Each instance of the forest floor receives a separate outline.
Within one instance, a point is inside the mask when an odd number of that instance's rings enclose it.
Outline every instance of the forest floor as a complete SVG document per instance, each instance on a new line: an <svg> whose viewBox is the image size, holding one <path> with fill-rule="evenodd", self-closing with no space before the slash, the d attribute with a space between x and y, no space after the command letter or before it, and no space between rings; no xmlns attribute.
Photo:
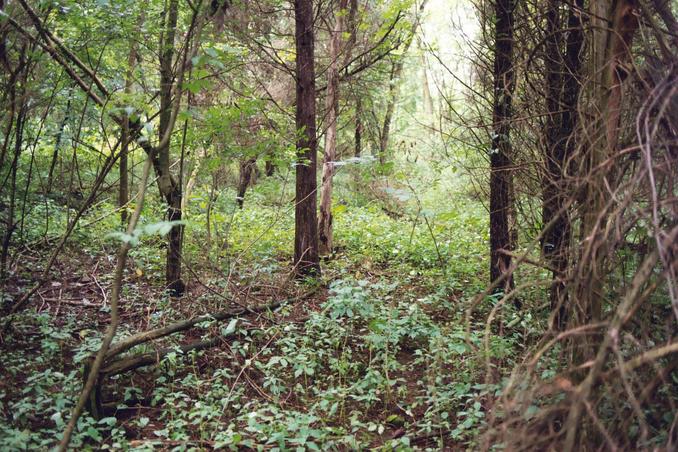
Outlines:
<svg viewBox="0 0 678 452"><path fill-rule="evenodd" d="M345 199L334 206L337 253L323 263L323 278L297 281L289 274L292 217L271 209L279 182L263 182L250 193L243 211L235 211L225 199L213 229L207 234L202 203L188 222L184 272L189 291L181 298L169 298L162 288L162 237L150 237L132 251L126 270L117 339L195 316L243 306L252 307L281 302L275 309L220 322L206 321L194 328L133 349L130 353L154 352L159 347L176 347L156 363L109 378L103 382L104 417L98 420L86 415L80 421L72 446L79 449L190 450L221 448L283 449L362 448L406 449L474 448L488 412L485 395L501 388L497 378L485 379L486 359L477 350L482 345L485 315L493 306L493 298L484 299L470 318L465 317L470 299L484 288L486 229L483 207L460 194L455 202L440 189L412 202L401 192L389 189L395 204ZM59 437L81 386L82 364L97 350L109 317L108 299L115 260L116 242L100 238L108 226L99 224L77 232L74 242L61 255L49 281L2 337L0 376L0 444L11 450L48 448ZM30 286L40 272L51 242L42 239L24 243L13 263L13 272L2 297L11 299ZM514 320L515 331L502 335L490 335L488 359L500 374L536 326L506 307L506 322ZM177 346L220 337L215 347L183 354ZM92 211L88 218L100 218L100 212Z"/></svg>

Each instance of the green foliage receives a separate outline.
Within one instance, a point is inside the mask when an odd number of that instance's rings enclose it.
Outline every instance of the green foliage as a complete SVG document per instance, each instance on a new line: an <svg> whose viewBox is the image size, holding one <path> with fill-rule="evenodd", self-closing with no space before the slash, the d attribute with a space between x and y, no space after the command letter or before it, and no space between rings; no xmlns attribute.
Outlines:
<svg viewBox="0 0 678 452"><path fill-rule="evenodd" d="M116 239L128 244L131 246L135 246L139 244L142 237L145 236L149 236L158 235L163 236L167 234L175 227L181 225L185 225L186 221L164 221L146 225L141 228L136 228L131 234L120 232L113 232L108 234L108 237Z"/></svg>
<svg viewBox="0 0 678 452"><path fill-rule="evenodd" d="M81 376L79 370L66 370L61 362L62 353L66 347L73 345L73 336L79 336L73 318L65 325L57 327L50 316L28 312L20 325L30 331L35 327L34 338L40 341L41 349L28 352L25 348L3 353L3 363L5 370L23 384L14 391L8 392L0 391L0 409L9 415L8 422L0 422L0 442L4 450L12 451L49 449L61 435L75 400L81 388ZM72 442L72 447L84 450L90 450L105 440L118 442L124 439L124 431L116 427L117 419L109 417L98 421L89 416L84 416L79 419ZM76 349L76 356L89 352L92 348L87 341Z"/></svg>
<svg viewBox="0 0 678 452"><path fill-rule="evenodd" d="M465 292L472 294L483 284L486 222L482 208L463 199L449 201L444 188L423 178L399 183L400 188L383 191L388 207L351 186L357 177L371 177L372 163L359 163L339 172L333 206L336 254L324 267L325 277L304 287L328 287L328 297L301 322L270 323L253 330L244 318L220 325L207 322L201 330L222 335L228 342L227 348L182 356L178 351L167 354L156 372L142 372L144 385L122 378L108 383L121 408L146 399L155 409L121 426L111 418L100 423L84 416L73 443L76 447L129 448L125 435L145 438L144 447L160 446L163 441L207 441L221 448L362 449L381 443L386 450L410 450L415 435L430 435L436 445L465 444L470 447L485 421L484 398L498 388L477 384L484 364L481 353L483 322L476 324L469 338L461 325L464 306L456 299ZM286 273L292 253L293 216L291 174L281 167L275 177L262 179L247 194L244 209L237 208L233 186L214 185L208 174L238 167L231 160L269 150L239 143L240 137L222 124L238 124L240 114L256 114L257 102L229 110L199 112L213 122L189 138L196 143L215 137L232 145L199 163L197 180L184 213L184 261L208 265L226 275L237 273L239 284L256 284L260 279ZM65 325L50 317L29 315L17 323L29 328L32 321L39 322L40 350L32 362L9 363L8 370L18 377L31 374L31 391L19 396L2 395L3 408L17 414L1 431L9 447L50 447L61 432L80 385L79 364L100 346L101 327L78 328L74 319ZM129 235L122 232L111 202L102 202L86 212L74 240L93 257L104 253L112 259L118 239L132 244L131 263L122 293L125 305L149 308L148 328L186 316L167 295L149 299L142 285L162 281L164 270L164 235L178 223L162 221L165 207L161 199L149 195L138 229ZM37 198L26 220L33 241L62 234L71 209L56 202ZM492 359L507 359L525 338L519 334L491 338L490 348ZM221 275L207 282L214 288L230 292ZM196 303L211 304L220 299L209 292L197 298ZM392 439L388 436L402 427L408 434ZM533 321L526 317L519 325L529 328ZM197 365L209 356L214 365ZM291 156L285 148L277 150L279 156ZM166 341L168 346L179 344L179 338ZM186 116L191 122L200 116Z"/></svg>

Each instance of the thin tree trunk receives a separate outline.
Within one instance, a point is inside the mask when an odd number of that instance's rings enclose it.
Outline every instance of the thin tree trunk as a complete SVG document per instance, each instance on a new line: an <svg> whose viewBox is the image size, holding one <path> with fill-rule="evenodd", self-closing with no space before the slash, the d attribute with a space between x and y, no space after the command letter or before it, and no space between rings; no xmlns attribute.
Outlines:
<svg viewBox="0 0 678 452"><path fill-rule="evenodd" d="M379 148L379 163L382 165L386 163L386 156L390 135L390 129L398 92L397 85L397 81L402 70L402 61L397 63L392 63L391 71L389 79L389 88L388 101L383 124L380 135Z"/></svg>
<svg viewBox="0 0 678 452"><path fill-rule="evenodd" d="M185 290L185 285L181 278L181 255L183 244L183 225L175 225L170 231L168 235L168 249L166 273L166 280L171 294L175 296L182 296ZM173 222L178 222L182 220L182 212L181 207L182 193L180 184L175 184L168 200L168 221Z"/></svg>
<svg viewBox="0 0 678 452"><path fill-rule="evenodd" d="M0 278L4 279L6 275L10 244L12 235L17 226L14 220L14 213L16 205L16 182L19 159L22 149L24 123L26 118L25 92L23 92L19 101L20 103L16 120L14 148L14 155L10 169L10 183L9 204L7 214L5 232L2 243L2 249L0 253Z"/></svg>
<svg viewBox="0 0 678 452"><path fill-rule="evenodd" d="M173 99L172 92L174 75L172 70L174 57L174 44L176 31L178 11L178 0L170 0L168 7L163 35L160 45L160 100L159 133L160 139L165 136L171 126L172 104ZM158 173L158 187L167 204L167 221L180 221L182 217L181 205L182 193L182 188L179 182L170 172L170 139L157 150L157 162L155 166ZM175 225L168 234L168 244L166 260L166 284L172 296L181 296L185 289L185 285L181 278L181 259L183 226ZM180 102L179 98L173 101Z"/></svg>
<svg viewBox="0 0 678 452"><path fill-rule="evenodd" d="M4 131L4 139L2 147L0 151L0 168L4 167L5 160L10 143L12 131L14 124L15 107L15 103L13 99L15 94L15 81L13 78L8 81L8 85L10 86L9 91L10 91L9 96L12 100L10 100L10 106L9 112L7 116L7 122L6 127Z"/></svg>
<svg viewBox="0 0 678 452"><path fill-rule="evenodd" d="M247 189L253 182L253 176L255 172L256 168L256 156L251 158L247 159L240 162L240 172L237 196L236 201L240 209L242 209L244 202L245 196Z"/></svg>
<svg viewBox="0 0 678 452"><path fill-rule="evenodd" d="M495 0L495 39L493 133L492 146L490 155L490 284L503 276L504 280L499 289L508 292L514 287L513 278L510 273L511 258L505 251L511 251L511 240L509 223L511 172L511 144L509 135L512 116L512 97L514 84L513 53L513 14L515 6L514 0Z"/></svg>
<svg viewBox="0 0 678 452"><path fill-rule="evenodd" d="M123 128L120 158L119 165L119 182L118 205L120 209L120 220L123 225L127 223L127 204L129 201L128 152L130 139L129 138L129 129L128 120L125 120L125 124Z"/></svg>
<svg viewBox="0 0 678 452"><path fill-rule="evenodd" d="M358 15L358 0L350 0L350 4L347 25L350 32L349 36L345 45L343 66L348 65L352 55L352 51L356 42L358 29L360 21ZM362 96L358 93L355 97L356 104L355 107L355 124L354 141L355 145L354 152L354 157L360 157L362 153L363 116Z"/></svg>
<svg viewBox="0 0 678 452"><path fill-rule="evenodd" d="M26 86L28 75L27 46L25 43L20 51L16 70L11 72L9 79L9 94L11 105L10 122L16 113L14 140L14 153L8 176L10 181L9 205L7 211L6 223L0 253L0 279L4 279L6 275L9 256L9 251L12 235L17 225L14 220L14 214L16 206L16 199L17 173L20 155L22 151L24 126L26 119L27 100L26 93ZM3 161L6 151L9 147L11 124L7 128L7 132L3 146ZM2 184L6 184L6 177Z"/></svg>
<svg viewBox="0 0 678 452"><path fill-rule="evenodd" d="M344 27L344 12L348 4L348 0L339 0L338 9L335 13L335 24L331 33L329 49L330 63L328 70L328 80L326 100L327 120L328 124L325 137L324 154L320 200L320 210L318 222L319 246L319 255L331 255L333 247L333 220L331 210L332 187L334 168L334 163L336 159L336 143L339 94L339 76L338 72L342 38Z"/></svg>
<svg viewBox="0 0 678 452"><path fill-rule="evenodd" d="M202 149L197 152L197 158L194 163L193 169L192 169L190 174L184 187L182 199L182 207L181 207L183 215L187 215L187 203L192 193L198 177L199 172L201 168L201 164L203 160L207 158L208 153L207 149Z"/></svg>
<svg viewBox="0 0 678 452"><path fill-rule="evenodd" d="M383 165L386 161L389 142L391 125L398 96L399 90L399 83L407 53L417 32L427 0L423 0L419 8L418 13L415 18L409 36L405 41L402 54L398 60L392 64L391 72L389 80L389 91L386 111L380 135L379 152L379 162Z"/></svg>
<svg viewBox="0 0 678 452"><path fill-rule="evenodd" d="M66 108L63 119L60 125L59 130L57 134L48 175L47 182L46 192L47 194L51 193L53 182L54 172L56 165L58 161L58 156L63 138L64 130L69 120L71 105L71 96L68 97Z"/></svg>
<svg viewBox="0 0 678 452"><path fill-rule="evenodd" d="M313 25L314 13L312 0L295 0L296 79L296 128L299 133L297 144L297 150L295 212L295 240L294 259L295 275L302 277L308 275L320 275L318 248L318 237L316 211L317 199L316 159L317 149L315 114L314 34Z"/></svg>
<svg viewBox="0 0 678 452"><path fill-rule="evenodd" d="M216 174L212 174L212 182L206 210L206 219L207 251L211 250L212 242L211 216L214 204L216 202L217 196L218 182Z"/></svg>
<svg viewBox="0 0 678 452"><path fill-rule="evenodd" d="M545 51L546 87L547 94L546 103L548 115L544 132L546 148L545 157L545 172L542 183L542 224L549 227L543 231L541 246L544 257L553 270L553 280L550 290L550 300L551 308L554 313L554 325L559 329L563 329L565 315L564 306L565 286L562 280L567 265L566 246L569 241L569 227L565 212L560 212L565 199L563 180L565 157L565 141L561 110L562 75L564 71L561 49L560 3L556 0L550 0L546 17L547 23Z"/></svg>
<svg viewBox="0 0 678 452"><path fill-rule="evenodd" d="M356 98L355 125L354 143L355 147L354 152L355 157L361 157L362 151L362 134L363 130L362 115L363 115L362 108L362 100L359 96Z"/></svg>
<svg viewBox="0 0 678 452"><path fill-rule="evenodd" d="M631 48L634 35L638 27L638 20L634 13L634 4L629 0L593 2L592 16L593 54L591 69L591 77L595 80L592 97L596 104L601 106L599 113L592 122L591 143L588 149L586 175L588 179L584 204L584 216L582 226L582 236L584 247L579 277L582 282L578 288L579 299L582 309L579 320L581 324L591 321L599 321L602 315L603 283L606 251L602 233L605 214L604 210L608 194L608 186L615 186L614 175L602 170L601 164L616 152L619 132L619 123L621 108L623 83L627 74L626 64L631 56Z"/></svg>
<svg viewBox="0 0 678 452"><path fill-rule="evenodd" d="M421 54L420 59L421 57L422 85L422 92L424 108L424 111L427 116L427 120L433 120L433 115L434 109L432 97L429 85L428 72L428 66L425 53L422 44L421 39L417 42L419 43L418 47Z"/></svg>
<svg viewBox="0 0 678 452"><path fill-rule="evenodd" d="M128 160L129 146L131 142L129 114L127 114L123 120L122 130L123 128L121 147L119 166L119 183L118 204L120 208L121 224L125 225L127 223L128 213L127 204L129 201L129 177ZM137 58L137 42L134 37L130 42L125 81L125 87L124 92L128 95L132 93L134 68ZM141 12L138 19L137 26L137 30L140 31L142 27L145 13Z"/></svg>
<svg viewBox="0 0 678 452"><path fill-rule="evenodd" d="M560 59L561 51L561 27L558 14L560 4L555 0L551 0L547 17L548 22L546 51L547 91L547 106L549 113L544 134L546 142L545 174L543 184L542 224L549 227L543 231L542 248L545 259L553 270L553 281L550 288L550 300L555 329L564 329L566 324L568 292L564 280L569 262L569 250L571 238L571 225L568 212L564 207L568 195L565 177L566 167L575 145L573 135L577 115L576 110L579 97L579 82L581 67L581 52L583 44L583 30L579 14L573 7L569 8L567 27L570 31L567 37L564 56ZM576 7L581 8L584 0L577 0Z"/></svg>

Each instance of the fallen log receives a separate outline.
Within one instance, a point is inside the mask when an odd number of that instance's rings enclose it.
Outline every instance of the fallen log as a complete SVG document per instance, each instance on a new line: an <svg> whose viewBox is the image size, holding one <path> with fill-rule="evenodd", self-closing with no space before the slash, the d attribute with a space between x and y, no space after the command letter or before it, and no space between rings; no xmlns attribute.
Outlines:
<svg viewBox="0 0 678 452"><path fill-rule="evenodd" d="M259 314L279 307L283 302L280 301L253 308L247 307L223 310L213 314L202 315L194 318L173 323L164 327L138 333L128 337L110 346L105 356L105 362L99 372L93 389L90 394L85 406L95 419L103 418L104 413L101 389L105 378L142 367L157 364L168 354L178 350L185 354L192 351L202 350L216 346L223 340L224 336L195 342L176 347L166 347L158 349L153 352L147 352L112 360L117 356L129 350L135 346L190 329L203 322L210 321L222 321L235 318L247 313ZM85 379L89 373L95 357L91 356L83 365Z"/></svg>
<svg viewBox="0 0 678 452"><path fill-rule="evenodd" d="M183 355L193 351L197 351L202 350L216 346L220 343L222 338L214 338L209 340L198 341L176 347L166 347L155 351L124 358L115 361L103 368L100 372L105 377L113 376L127 371L150 365L158 364L165 356L174 351L180 351Z"/></svg>
<svg viewBox="0 0 678 452"><path fill-rule="evenodd" d="M200 323L213 320L221 321L237 317L248 312L258 314L267 311L275 309L283 303L279 301L258 307L223 310L214 314L208 314L182 321L177 322L163 327L135 334L111 345L106 356L109 359L122 353L137 345L189 329Z"/></svg>

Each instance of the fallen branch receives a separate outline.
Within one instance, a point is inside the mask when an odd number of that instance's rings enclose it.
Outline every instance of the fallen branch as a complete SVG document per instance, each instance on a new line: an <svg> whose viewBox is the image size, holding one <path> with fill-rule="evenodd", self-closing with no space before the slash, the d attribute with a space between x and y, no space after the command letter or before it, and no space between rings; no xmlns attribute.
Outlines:
<svg viewBox="0 0 678 452"><path fill-rule="evenodd" d="M184 354L194 351L202 350L213 347L219 344L222 338L214 338L209 340L193 342L182 346L174 347L167 347L151 352L120 359L111 363L99 371L102 376L113 376L131 370L146 366L158 364L162 359L170 353L175 351L179 351Z"/></svg>
<svg viewBox="0 0 678 452"><path fill-rule="evenodd" d="M92 387L87 392L87 399L84 405L95 419L103 416L102 387L105 378L142 367L159 363L163 357L174 351L179 351L184 354L217 346L224 337L219 337L207 340L198 341L176 347L165 347L153 351L125 357L115 360L110 360L135 346L179 332L187 330L203 322L214 321L221 321L234 318L247 313L259 313L271 310L280 306L284 301L278 301L267 305L251 308L247 307L220 311L214 314L208 314L177 322L164 327L138 333L107 347L103 360L96 366L99 355L90 357L83 366L83 373L85 377L93 380ZM87 380L83 394L87 388Z"/></svg>
<svg viewBox="0 0 678 452"><path fill-rule="evenodd" d="M212 314L208 314L171 324L167 326L139 333L124 339L113 345L109 348L106 358L109 359L124 352L137 345L170 335L178 332L187 330L200 323L214 320L221 321L239 316L248 312L253 313L259 313L275 309L280 306L282 302L278 301L270 304L258 307L225 310Z"/></svg>

